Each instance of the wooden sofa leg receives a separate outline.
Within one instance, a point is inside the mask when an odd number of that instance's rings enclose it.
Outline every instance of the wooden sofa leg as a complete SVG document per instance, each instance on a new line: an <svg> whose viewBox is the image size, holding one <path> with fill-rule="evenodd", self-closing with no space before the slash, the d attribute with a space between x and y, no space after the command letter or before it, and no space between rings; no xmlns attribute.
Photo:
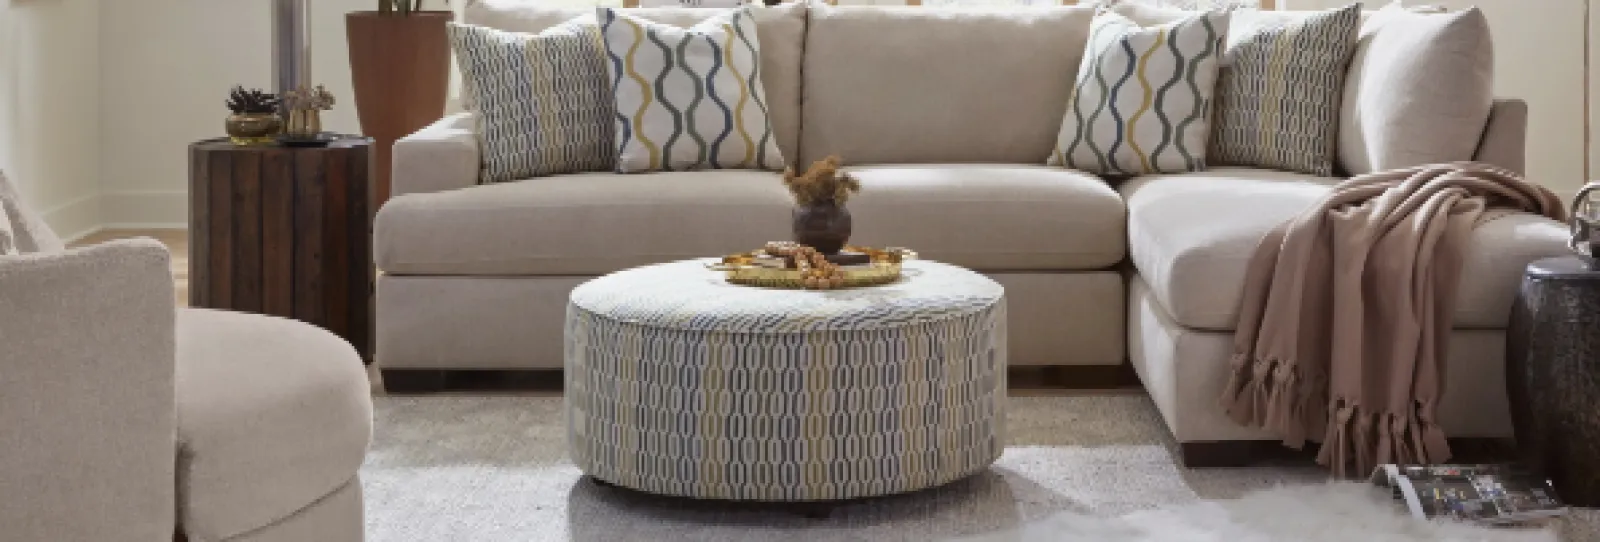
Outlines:
<svg viewBox="0 0 1600 542"><path fill-rule="evenodd" d="M1255 440L1253 441L1221 441L1180 443L1180 454L1183 465L1188 468L1224 468L1252 466L1264 462L1314 462L1316 455L1316 446L1312 443L1302 450L1296 450L1285 447L1278 441Z"/></svg>
<svg viewBox="0 0 1600 542"><path fill-rule="evenodd" d="M1248 466L1256 461L1254 441L1221 441L1219 442L1192 442L1180 443L1180 453L1182 464L1187 468L1216 468Z"/></svg>
<svg viewBox="0 0 1600 542"><path fill-rule="evenodd" d="M447 372L443 370L391 369L385 369L381 371L385 390L389 393L404 394L415 394L436 393L444 390L447 382Z"/></svg>

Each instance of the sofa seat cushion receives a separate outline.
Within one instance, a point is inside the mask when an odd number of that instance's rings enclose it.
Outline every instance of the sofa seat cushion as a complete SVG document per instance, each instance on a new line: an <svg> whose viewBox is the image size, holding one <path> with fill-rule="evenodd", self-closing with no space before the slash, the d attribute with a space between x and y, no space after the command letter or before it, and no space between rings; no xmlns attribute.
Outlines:
<svg viewBox="0 0 1600 542"><path fill-rule="evenodd" d="M789 239L791 200L777 173L743 170L645 173L639 175L592 173L548 177L518 182L474 186L453 191L401 195L388 201L379 212L375 224L376 264L386 273L398 275L469 275L473 276L596 275L652 263L719 255L758 248L767 241Z"/></svg>
<svg viewBox="0 0 1600 542"><path fill-rule="evenodd" d="M1301 213L1325 194L1339 179L1246 168L1218 168L1206 172L1138 177L1118 187L1127 202L1132 260L1154 296L1179 324L1195 329L1234 330L1248 262L1262 236L1281 223ZM1453 326L1459 329L1499 329L1507 325L1511 303L1526 264L1534 259L1567 253L1565 227L1558 222L1528 214L1516 214L1489 222L1473 231L1458 292Z"/></svg>
<svg viewBox="0 0 1600 542"><path fill-rule="evenodd" d="M351 483L363 461L371 439L373 415L369 380L359 355L347 341L311 324L261 315L198 309L180 309L176 319L175 395L178 424L177 481L179 520L190 541L225 540L277 523Z"/></svg>
<svg viewBox="0 0 1600 542"><path fill-rule="evenodd" d="M873 246L904 246L917 250L923 257L985 271L1064 270L1102 269L1116 264L1126 256L1125 207L1116 192L1100 179L1085 173L1041 165L940 164L932 165L867 166L847 168L862 184L861 193L849 201L854 225L852 243Z"/></svg>

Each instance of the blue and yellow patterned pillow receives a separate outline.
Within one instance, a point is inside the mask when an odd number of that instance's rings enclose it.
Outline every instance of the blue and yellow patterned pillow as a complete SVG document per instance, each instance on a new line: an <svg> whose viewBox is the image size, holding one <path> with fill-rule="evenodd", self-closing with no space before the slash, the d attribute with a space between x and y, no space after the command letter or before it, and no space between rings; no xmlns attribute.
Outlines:
<svg viewBox="0 0 1600 542"><path fill-rule="evenodd" d="M1106 11L1095 18L1057 143L1047 163L1110 176L1130 176L1153 173L1176 173L1204 169L1211 128L1210 119L1223 44L1229 20L1225 12L1204 13L1158 27L1143 27L1122 15Z"/></svg>
<svg viewBox="0 0 1600 542"><path fill-rule="evenodd" d="M507 32L479 26L451 24L450 35L478 124L482 161L480 182L503 182L555 174L612 169L615 155L612 130L615 114L604 64L605 53L593 21L584 16L536 34Z"/></svg>
<svg viewBox="0 0 1600 542"><path fill-rule="evenodd" d="M754 21L748 8L739 8L711 18L687 29L648 21L613 8L598 8L597 16L608 57L606 64L616 105L615 140L619 173L702 169L781 169L785 165L768 117L768 106L761 80L760 46Z"/></svg>
<svg viewBox="0 0 1600 542"><path fill-rule="evenodd" d="M1235 13L1218 84L1217 126L1211 150L1215 163L1277 169L1323 176L1333 176L1345 79L1361 23L1361 4L1352 4L1346 7L1297 17L1269 11L1246 10ZM1399 97L1395 99L1424 99L1419 97Z"/></svg>

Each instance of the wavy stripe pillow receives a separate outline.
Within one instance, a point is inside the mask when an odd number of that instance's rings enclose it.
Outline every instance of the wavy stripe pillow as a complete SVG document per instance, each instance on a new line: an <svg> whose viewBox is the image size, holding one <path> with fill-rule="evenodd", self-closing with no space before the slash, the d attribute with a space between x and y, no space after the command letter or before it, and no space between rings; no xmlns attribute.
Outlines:
<svg viewBox="0 0 1600 542"><path fill-rule="evenodd" d="M482 152L481 182L504 182L554 174L611 169L615 160L612 127L614 114L604 62L605 54L593 21L584 16L537 34L513 33L483 27L451 24L450 36L476 116Z"/></svg>
<svg viewBox="0 0 1600 542"><path fill-rule="evenodd" d="M1205 13L1157 27L1144 27L1119 14L1108 12L1098 15L1092 23L1088 44L1055 148L1047 163L1105 175L1117 176L1194 171L1205 169L1212 103L1220 55L1228 23L1226 12Z"/></svg>
<svg viewBox="0 0 1600 542"><path fill-rule="evenodd" d="M688 29L648 21L611 8L597 8L597 15L608 56L607 68L616 104L617 171L625 173L701 169L782 169L785 163L770 124L767 103L761 78L760 46L750 8L739 8L704 21Z"/></svg>

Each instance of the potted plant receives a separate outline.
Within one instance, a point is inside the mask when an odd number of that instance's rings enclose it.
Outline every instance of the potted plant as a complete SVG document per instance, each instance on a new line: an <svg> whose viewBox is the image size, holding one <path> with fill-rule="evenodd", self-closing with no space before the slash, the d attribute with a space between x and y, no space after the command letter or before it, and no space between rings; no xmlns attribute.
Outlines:
<svg viewBox="0 0 1600 542"><path fill-rule="evenodd" d="M388 199L390 192L391 149L395 141L443 117L448 90L450 59L447 24L453 17L452 11L424 11L425 0L378 0L377 10L354 12L347 14L347 34L356 106L363 133L375 141L375 203L380 204Z"/></svg>
<svg viewBox="0 0 1600 542"><path fill-rule="evenodd" d="M225 131L235 145L263 145L272 143L282 127L282 121L279 115L279 98L273 94L257 89L247 90L241 86L237 86L232 89L226 104L231 113L225 123Z"/></svg>
<svg viewBox="0 0 1600 542"><path fill-rule="evenodd" d="M811 247L823 255L837 254L847 243L852 233L852 217L845 205L851 195L859 191L861 186L856 178L840 171L842 161L836 156L829 156L823 160L815 162L805 173L799 174L791 167L784 170L783 181L795 199L796 206L792 213L794 242Z"/></svg>

